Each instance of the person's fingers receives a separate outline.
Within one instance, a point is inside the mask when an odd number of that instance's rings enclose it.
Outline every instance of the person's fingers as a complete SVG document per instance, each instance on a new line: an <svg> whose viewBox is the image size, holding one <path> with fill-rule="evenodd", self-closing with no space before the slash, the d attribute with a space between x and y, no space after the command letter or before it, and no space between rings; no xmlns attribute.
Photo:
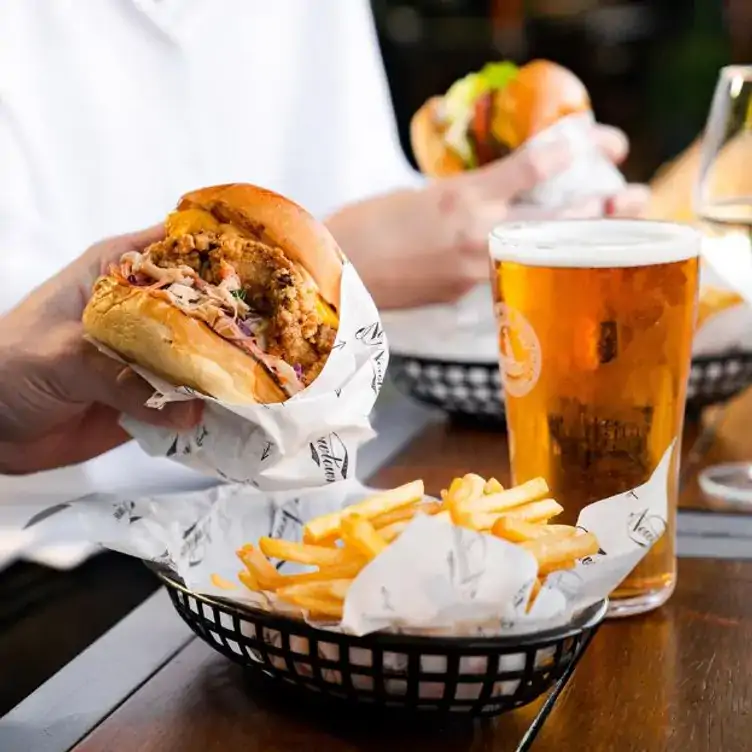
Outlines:
<svg viewBox="0 0 752 752"><path fill-rule="evenodd" d="M57 318L79 318L90 296L92 288L97 278L108 272L111 264L119 260L125 252L136 250L142 250L148 245L164 237L164 225L156 225L145 230L104 240L92 246L57 275L45 282L38 288L39 292L29 297L33 305L51 305L60 309L55 312Z"/></svg>
<svg viewBox="0 0 752 752"><path fill-rule="evenodd" d="M107 272L111 264L119 260L128 251L141 251L149 245L164 238L165 232L164 224L158 224L144 230L115 237L104 240L93 246L87 253L95 270L94 277Z"/></svg>
<svg viewBox="0 0 752 752"><path fill-rule="evenodd" d="M98 402L141 421L154 425L168 427L178 431L188 429L196 425L200 420L202 411L202 403L198 401L179 402L169 403L160 409L147 407L146 403L153 394L155 390L131 369L118 362L100 353L88 343L82 342L80 362L68 378L76 378L76 384L70 387L74 401Z"/></svg>
<svg viewBox="0 0 752 752"><path fill-rule="evenodd" d="M456 182L458 189L472 197L476 201L510 201L564 170L571 164L573 156L570 146L566 141L560 140L531 148L521 148L504 158L477 169L448 179Z"/></svg>
<svg viewBox="0 0 752 752"><path fill-rule="evenodd" d="M649 207L651 196L651 192L648 186L640 184L631 184L618 194L605 200L604 212L607 217L638 218L645 215Z"/></svg>
<svg viewBox="0 0 752 752"><path fill-rule="evenodd" d="M117 410L103 405L93 405L85 412L40 437L25 441L17 441L7 445L0 442L0 471L9 474L25 474L77 464L98 456L133 439L118 423L119 414Z"/></svg>
<svg viewBox="0 0 752 752"><path fill-rule="evenodd" d="M617 127L600 124L594 126L593 134L596 145L610 161L617 165L622 163L626 158L629 152L629 141L625 133Z"/></svg>
<svg viewBox="0 0 752 752"><path fill-rule="evenodd" d="M534 221L557 219L579 219L600 217L604 216L604 199L600 197L590 197L564 207L555 209L523 203L511 204L502 201L496 202L481 202L476 206L472 215L467 216L455 237L454 247L459 248L467 262L474 264L477 258L481 264L487 264L488 254L488 236L501 222ZM473 277L478 274L476 267L472 267L469 276Z"/></svg>

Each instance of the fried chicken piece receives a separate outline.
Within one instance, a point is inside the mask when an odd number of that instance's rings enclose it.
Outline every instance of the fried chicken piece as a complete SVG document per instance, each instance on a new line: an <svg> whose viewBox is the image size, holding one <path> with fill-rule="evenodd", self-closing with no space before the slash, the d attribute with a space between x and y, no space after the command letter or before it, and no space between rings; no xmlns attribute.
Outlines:
<svg viewBox="0 0 752 752"><path fill-rule="evenodd" d="M208 283L218 285L226 278L228 265L235 270L245 294L244 299L253 311L263 316L269 322L265 334L267 351L302 370L304 384L310 384L321 371L333 345L336 333L331 327L322 323L318 307L318 294L314 284L306 278L299 268L286 257L281 249L238 235L201 232L194 235L184 235L177 238L169 237L150 246L146 252L154 263L162 267L185 265L193 269Z"/></svg>

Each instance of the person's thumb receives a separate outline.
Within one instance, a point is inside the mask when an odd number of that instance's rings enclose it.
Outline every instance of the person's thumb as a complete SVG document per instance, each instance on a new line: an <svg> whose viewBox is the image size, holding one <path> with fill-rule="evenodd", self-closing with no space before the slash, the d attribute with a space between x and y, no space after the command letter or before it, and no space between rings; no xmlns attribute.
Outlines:
<svg viewBox="0 0 752 752"><path fill-rule="evenodd" d="M179 431L194 427L200 421L203 404L197 400L169 403L160 409L150 407L146 404L156 390L130 368L117 361L102 354L88 343L83 343L85 347L78 383L74 388L76 401L98 402L136 419L152 425L167 427Z"/></svg>

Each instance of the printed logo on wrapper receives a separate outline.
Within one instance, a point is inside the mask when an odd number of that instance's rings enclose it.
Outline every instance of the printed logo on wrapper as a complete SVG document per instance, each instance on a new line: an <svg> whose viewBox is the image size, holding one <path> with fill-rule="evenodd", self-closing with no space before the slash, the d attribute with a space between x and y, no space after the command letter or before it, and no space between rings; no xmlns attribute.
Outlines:
<svg viewBox="0 0 752 752"><path fill-rule="evenodd" d="M209 433L205 426L202 424L195 428L195 435L188 434L176 434L172 442L166 452L166 457L173 458L179 455L186 456L190 455L195 449L200 449L204 444L209 435Z"/></svg>
<svg viewBox="0 0 752 752"><path fill-rule="evenodd" d="M546 587L551 588L555 588L561 592L568 600L574 601L583 588L584 582L582 575L576 570L561 570L548 575L546 582Z"/></svg>
<svg viewBox="0 0 752 752"><path fill-rule="evenodd" d="M355 339L364 345L375 350L375 352L371 357L371 365L372 371L371 388L377 396L383 384L386 367L388 360L386 354L385 333L379 321L375 321L367 326L358 329L355 334Z"/></svg>
<svg viewBox="0 0 752 752"><path fill-rule="evenodd" d="M382 387L384 380L387 360L386 351L382 349L374 355L371 361L373 375L371 381L371 387L375 394L378 395Z"/></svg>
<svg viewBox="0 0 752 752"><path fill-rule="evenodd" d="M634 512L629 515L627 519L627 528L630 539L638 545L645 548L650 548L664 533L666 529L666 521L658 515L650 514L648 509L643 509L638 512Z"/></svg>
<svg viewBox="0 0 752 752"><path fill-rule="evenodd" d="M183 535L184 541L181 553L182 558L187 561L188 566L192 568L201 565L206 555L207 549L212 543L212 538L209 528L209 518L205 518L196 522L186 530Z"/></svg>
<svg viewBox="0 0 752 752"><path fill-rule="evenodd" d="M487 537L480 535L472 536L462 532L459 528L453 528L454 540L454 549L448 552L447 561L449 580L459 589L465 592L470 600L475 599L479 582L484 574L484 563L486 556Z"/></svg>
<svg viewBox="0 0 752 752"><path fill-rule="evenodd" d="M541 370L541 346L535 331L522 313L502 302L495 304L499 331L499 357L501 381L507 394L513 397L522 397L529 393L537 384Z"/></svg>
<svg viewBox="0 0 752 752"><path fill-rule="evenodd" d="M117 521L127 518L129 524L132 524L142 519L140 515L136 513L135 509L136 507L135 501L131 500L125 500L116 504L113 510L112 516Z"/></svg>
<svg viewBox="0 0 752 752"><path fill-rule="evenodd" d="M270 455L272 450L272 441L267 441L264 445L261 455L260 459L262 462L267 459Z"/></svg>
<svg viewBox="0 0 752 752"><path fill-rule="evenodd" d="M347 447L337 433L333 432L310 443L311 456L315 464L321 468L327 483L332 483L347 479L349 466L349 455Z"/></svg>
<svg viewBox="0 0 752 752"><path fill-rule="evenodd" d="M303 526L300 507L300 498L295 498L280 507L275 508L269 535L271 538L290 540L296 541L300 539Z"/></svg>
<svg viewBox="0 0 752 752"><path fill-rule="evenodd" d="M364 344L371 347L383 347L385 338L384 331L379 321L375 321L367 326L361 328L356 331L355 336L356 340L360 341Z"/></svg>

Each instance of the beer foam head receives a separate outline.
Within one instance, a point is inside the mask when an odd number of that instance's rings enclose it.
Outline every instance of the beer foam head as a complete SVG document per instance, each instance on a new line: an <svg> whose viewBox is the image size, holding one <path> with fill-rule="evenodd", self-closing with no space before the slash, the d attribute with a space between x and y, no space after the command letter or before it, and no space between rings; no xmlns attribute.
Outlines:
<svg viewBox="0 0 752 752"><path fill-rule="evenodd" d="M494 260L510 261L532 266L583 268L600 268L645 266L682 261L699 255L701 234L690 226L658 221L594 219L590 220L558 220L501 224L490 233L489 240L490 253Z"/></svg>

